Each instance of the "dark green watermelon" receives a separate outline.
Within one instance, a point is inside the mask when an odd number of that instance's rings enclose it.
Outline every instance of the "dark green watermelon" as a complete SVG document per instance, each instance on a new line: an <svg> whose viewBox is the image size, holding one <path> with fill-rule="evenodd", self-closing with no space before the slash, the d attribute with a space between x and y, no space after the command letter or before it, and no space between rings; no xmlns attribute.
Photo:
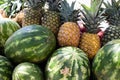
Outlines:
<svg viewBox="0 0 120 80"><path fill-rule="evenodd" d="M12 76L11 78L12 74L13 67L10 61L5 57L0 55L0 80L11 80Z"/></svg>
<svg viewBox="0 0 120 80"><path fill-rule="evenodd" d="M18 23L10 19L6 18L1 18L0 21L0 47L4 47L4 45L6 41L13 33L19 29L20 29L20 27Z"/></svg>
<svg viewBox="0 0 120 80"><path fill-rule="evenodd" d="M120 40L114 40L109 42L101 48L96 55L93 61L93 66L92 68L94 75L96 79L97 80L120 80Z"/></svg>
<svg viewBox="0 0 120 80"><path fill-rule="evenodd" d="M22 63L21 63L15 67L15 68L12 75L12 80L45 80L43 78L43 74L38 66L32 63L26 62Z"/></svg>
<svg viewBox="0 0 120 80"><path fill-rule="evenodd" d="M39 25L29 25L31 26L27 26L22 28L17 31L10 37L9 38L6 42L5 45L5 54L8 58L17 63L28 61L29 62L33 62L37 63L42 61L46 59L50 54L51 56L52 51L55 49L56 45L56 40L54 34L48 29Z"/></svg>
<svg viewBox="0 0 120 80"><path fill-rule="evenodd" d="M83 51L78 48L74 47L64 47L62 48L61 48L55 51L50 59L47 64L45 73L46 75L46 80L89 80L90 74L90 64L87 56Z"/></svg>

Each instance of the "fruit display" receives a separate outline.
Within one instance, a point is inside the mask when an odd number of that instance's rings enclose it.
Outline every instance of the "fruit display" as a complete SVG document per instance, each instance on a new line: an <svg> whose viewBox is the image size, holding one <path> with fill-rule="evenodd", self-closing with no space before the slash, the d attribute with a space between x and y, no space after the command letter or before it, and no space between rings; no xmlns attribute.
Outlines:
<svg viewBox="0 0 120 80"><path fill-rule="evenodd" d="M56 42L54 34L48 29L39 25L29 25L31 26L27 26L22 28L17 31L10 37L9 38L6 42L5 45L5 55L13 61L18 63L21 62L27 61L30 62L37 62L35 63L42 61L48 57L55 48Z"/></svg>
<svg viewBox="0 0 120 80"><path fill-rule="evenodd" d="M100 8L103 1L104 0L95 0L94 2L94 0L91 2L91 6L89 7L83 4L82 5L82 6L84 10L85 11L80 11L83 13L84 17L85 18L82 18L85 23L86 31L87 32L83 32L83 35L82 33L79 47L84 51L86 51L84 52L88 55L89 59L93 59L99 49L100 49L101 45L99 35L98 37L97 32L99 29L98 25L99 26L101 21L103 20L103 16L100 14L103 12L100 12Z"/></svg>
<svg viewBox="0 0 120 80"><path fill-rule="evenodd" d="M86 1L78 0L0 0L0 73L0 80L120 80L119 73L120 75L120 61L119 59L120 49L120 0L90 0Z"/></svg>
<svg viewBox="0 0 120 80"><path fill-rule="evenodd" d="M13 33L19 29L20 29L20 28L19 24L12 20L7 18L3 18L1 19L0 20L0 47L4 47L4 45L6 41Z"/></svg>
<svg viewBox="0 0 120 80"><path fill-rule="evenodd" d="M80 31L79 27L76 22L78 18L79 14L78 16L79 10L74 10L75 2L73 2L70 6L66 0L63 1L61 1L61 8L59 9L60 11L60 13L63 19L62 23L63 22L64 23L60 26L59 30L57 40L58 38L58 42L60 46L71 46L78 47L80 39Z"/></svg>
<svg viewBox="0 0 120 80"><path fill-rule="evenodd" d="M119 70L120 72L120 59L119 61L120 55L120 40L114 40L109 42L100 49L94 59L93 64L93 72L96 78L98 78L95 80L119 80L120 78L119 74L120 74Z"/></svg>
<svg viewBox="0 0 120 80"><path fill-rule="evenodd" d="M47 1L48 3L49 9L45 10L45 13L44 11L43 16L41 20L42 21L41 25L47 27L49 29L57 36L58 31L60 24L60 15L58 11L59 3L61 0L49 0ZM46 5L47 5L47 4L46 3Z"/></svg>
<svg viewBox="0 0 120 80"><path fill-rule="evenodd" d="M25 63L22 63L16 66L13 72L12 76L12 80L45 80L43 78L43 74L40 68L36 65L32 63L27 62L23 62Z"/></svg>
<svg viewBox="0 0 120 80"><path fill-rule="evenodd" d="M5 57L0 55L0 80L11 80L12 73L13 67L10 61Z"/></svg>
<svg viewBox="0 0 120 80"><path fill-rule="evenodd" d="M89 80L90 73L89 64L90 66L89 61L86 54L81 50L79 48L73 47L62 47L64 48L57 49L53 54L49 61L48 61L46 69L46 76L47 80Z"/></svg>

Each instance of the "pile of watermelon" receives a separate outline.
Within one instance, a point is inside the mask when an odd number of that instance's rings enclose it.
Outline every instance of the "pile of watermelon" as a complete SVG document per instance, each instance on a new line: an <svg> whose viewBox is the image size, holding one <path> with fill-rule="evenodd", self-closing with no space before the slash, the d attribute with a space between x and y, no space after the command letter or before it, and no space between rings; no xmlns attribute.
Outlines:
<svg viewBox="0 0 120 80"><path fill-rule="evenodd" d="M10 19L8 19L2 18L0 21L0 46L2 50L1 51L1 55L3 55L4 56L0 56L0 80L2 79L3 80L27 80L25 79L32 80L44 80L43 73L38 65L43 62L46 61L55 49L56 47L56 40L54 34L48 29L42 26L38 25L33 25L27 26L23 28L20 28L18 24Z"/></svg>
<svg viewBox="0 0 120 80"><path fill-rule="evenodd" d="M9 19L2 18L4 19L0 20L0 70L0 80L120 80L120 75L119 77L120 71L120 40L114 40L109 42L100 49L97 53L93 61L89 60L88 57L84 51L83 51L79 48L71 46L61 47L58 46L57 43L55 36L52 32L52 31L43 26L39 25L31 25L20 28L19 24Z"/></svg>

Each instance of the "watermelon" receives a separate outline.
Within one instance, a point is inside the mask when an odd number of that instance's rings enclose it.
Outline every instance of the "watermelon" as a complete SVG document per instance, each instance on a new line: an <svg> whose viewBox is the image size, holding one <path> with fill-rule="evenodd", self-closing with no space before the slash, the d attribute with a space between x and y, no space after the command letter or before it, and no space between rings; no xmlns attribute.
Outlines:
<svg viewBox="0 0 120 80"><path fill-rule="evenodd" d="M13 71L12 78L12 80L45 80L43 78L43 74L40 68L36 65L32 63L28 62L25 62L18 64Z"/></svg>
<svg viewBox="0 0 120 80"><path fill-rule="evenodd" d="M14 32L20 28L19 24L18 23L11 20L12 19L5 18L1 18L0 21L0 47L4 47L4 45L6 41Z"/></svg>
<svg viewBox="0 0 120 80"><path fill-rule="evenodd" d="M11 80L12 76L11 78L12 75L13 67L10 61L5 57L0 55L0 80Z"/></svg>
<svg viewBox="0 0 120 80"><path fill-rule="evenodd" d="M16 63L25 62L29 62L38 63L43 61L49 57L49 56L55 48L56 46L56 40L54 34L48 29L42 26L38 25L31 25L24 27L15 32L11 37L9 37L5 44L5 55L10 59Z"/></svg>
<svg viewBox="0 0 120 80"><path fill-rule="evenodd" d="M101 48L96 55L93 61L92 69L94 76L97 80L120 80L120 40L114 40L109 42Z"/></svg>
<svg viewBox="0 0 120 80"><path fill-rule="evenodd" d="M69 47L63 47L56 50L48 61L47 63L45 72L46 76L46 80L89 80L90 74L90 64L86 54L81 50L79 48L73 47L67 46Z"/></svg>

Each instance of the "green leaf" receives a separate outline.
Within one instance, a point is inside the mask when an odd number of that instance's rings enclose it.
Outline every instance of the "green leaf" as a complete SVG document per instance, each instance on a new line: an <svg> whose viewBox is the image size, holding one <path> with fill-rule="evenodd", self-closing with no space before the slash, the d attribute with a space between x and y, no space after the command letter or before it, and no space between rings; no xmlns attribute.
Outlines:
<svg viewBox="0 0 120 80"><path fill-rule="evenodd" d="M98 14L100 8L102 4L103 0L92 0L91 3L91 10L92 16L96 17Z"/></svg>
<svg viewBox="0 0 120 80"><path fill-rule="evenodd" d="M7 7L7 3L3 3L5 4L0 5L0 9L5 9Z"/></svg>
<svg viewBox="0 0 120 80"><path fill-rule="evenodd" d="M98 14L102 3L104 1L102 0L91 0L91 4L89 8L87 5L83 4L81 4L81 5L85 11L86 13L86 15L91 16L89 17L93 18L97 17Z"/></svg>
<svg viewBox="0 0 120 80"><path fill-rule="evenodd" d="M88 19L92 19L93 17L91 12L91 8L85 5L86 4L81 4L81 5L83 8L85 12L84 16ZM84 13L84 12L83 11L83 13Z"/></svg>
<svg viewBox="0 0 120 80"><path fill-rule="evenodd" d="M73 3L72 1L71 8L73 11L74 9L74 8L76 1L74 1Z"/></svg>
<svg viewBox="0 0 120 80"><path fill-rule="evenodd" d="M104 6L107 8L108 8L112 5L107 1L107 3L103 2Z"/></svg>
<svg viewBox="0 0 120 80"><path fill-rule="evenodd" d="M0 1L0 5L4 4L5 2L6 1L2 0Z"/></svg>
<svg viewBox="0 0 120 80"><path fill-rule="evenodd" d="M65 0L64 0L62 1L61 1L60 5L61 3L61 7L59 9L60 13L63 18L64 22L70 21L74 21L76 19L72 19L76 17L73 17L76 15L72 15L74 11L75 2L77 1L72 2L71 5ZM75 14L75 13L74 12L74 14Z"/></svg>

